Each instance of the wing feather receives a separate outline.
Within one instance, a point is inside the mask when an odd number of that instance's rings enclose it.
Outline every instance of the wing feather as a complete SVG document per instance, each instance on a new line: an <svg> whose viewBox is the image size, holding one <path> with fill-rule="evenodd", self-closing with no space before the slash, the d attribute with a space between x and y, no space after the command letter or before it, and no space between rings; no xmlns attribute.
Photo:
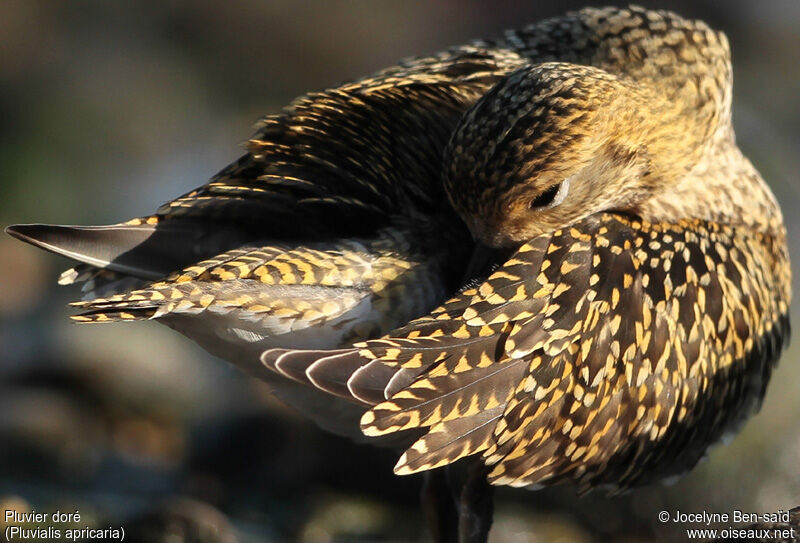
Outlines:
<svg viewBox="0 0 800 543"><path fill-rule="evenodd" d="M352 373L367 372L368 364L390 369L368 397L373 407L362 418L362 430L369 436L415 429L427 431L404 454L395 470L408 473L447 464L467 454L481 454L493 483L522 486L574 480L584 489L608 483L624 488L691 469L709 445L743 421L759 403L766 382L787 335L787 286L780 275L787 258L780 241L763 234L698 220L655 225L617 214L601 214L529 242L477 287L467 289L429 314L383 338L358 344L353 354L366 363Z"/></svg>

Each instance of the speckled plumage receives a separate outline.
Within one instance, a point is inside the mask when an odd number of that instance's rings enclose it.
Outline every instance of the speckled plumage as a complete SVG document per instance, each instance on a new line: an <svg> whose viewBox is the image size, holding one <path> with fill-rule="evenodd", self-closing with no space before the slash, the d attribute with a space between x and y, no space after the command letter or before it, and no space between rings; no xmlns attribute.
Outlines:
<svg viewBox="0 0 800 543"><path fill-rule="evenodd" d="M759 234L735 236L732 228L699 220L653 224L604 213L528 242L481 286L467 291L427 319L416 320L395 337L367 342L360 354L416 373L412 383L375 406L361 421L367 435L377 435L420 426L432 428L403 455L396 469L403 474L442 465L462 455L480 453L492 469L490 481L500 484L527 485L573 479L587 489L601 484L625 487L681 473L694 465L706 448L685 446L692 441L710 444L737 426L761 396L787 330L784 287L771 274L776 262L771 240ZM437 337L472 337L475 340L438 346ZM471 417L470 435L449 431L448 426L459 428ZM437 443L441 433L448 437L447 443ZM620 282L600 279L613 274ZM753 253L752 247L761 245L766 249Z"/></svg>
<svg viewBox="0 0 800 543"><path fill-rule="evenodd" d="M602 485L623 489L690 470L711 444L735 429L758 407L789 330L790 268L781 213L766 184L736 146L731 123L731 64L725 35L673 14L633 8L586 9L429 57L411 59L368 78L298 99L282 114L266 118L248 145L248 153L205 185L161 207L156 214L109 230L130 243L94 242L96 256L69 248L89 231L18 227L12 233L86 263L62 276L64 284L89 279L88 290L104 297L77 303L80 322L156 318L272 382L285 399L324 424L354 435L354 415L367 437L392 437L406 448L395 469L400 474L429 470L471 455L487 466L490 483L522 486L574 481L584 490ZM487 266L471 258L473 238L501 249ZM320 410L323 401L337 409Z"/></svg>
<svg viewBox="0 0 800 543"><path fill-rule="evenodd" d="M781 214L769 190L735 145L730 120L731 85L729 51L724 35L670 14L632 10L589 10L542 25L559 29L560 43L575 46L552 59L588 62L591 66L549 62L523 67L499 83L462 117L446 149L444 182L453 203L475 235L489 244L510 245L529 240L481 285L465 290L438 309L386 337L325 358L280 349L266 353L264 362L293 378L372 406L362 419L362 430L371 437L420 428L426 431L402 454L395 471L407 474L446 465L466 456L481 455L492 483L525 486L572 480L585 490L600 485L625 488L682 473L694 466L710 445L737 428L760 403L773 366L788 335L789 263ZM540 195L571 178L570 192L559 205L531 211ZM511 44L541 35L535 27L505 36ZM527 54L543 47L529 40Z"/></svg>
<svg viewBox="0 0 800 543"><path fill-rule="evenodd" d="M281 349L265 353L265 362L288 376L372 406L360 421L366 435L381 436L405 430L425 430L398 460L397 473L410 473L446 465L466 456L480 455L492 483L525 486L572 480L585 490L599 485L624 488L680 474L693 467L710 445L734 430L759 405L773 366L788 335L789 263L781 214L768 188L735 145L730 120L731 80L727 40L704 25L666 14L633 9L584 10L580 15L543 23L546 28L562 28L560 44L602 44L591 51L577 46L557 59L590 62L592 66L548 62L524 67L499 83L462 117L446 150L444 182L453 204L478 238L502 246L527 241L484 282L461 293L436 310L385 337L324 358ZM556 206L537 209L537 198L565 179L572 179L566 198ZM512 44L540 34L535 27L505 36Z"/></svg>

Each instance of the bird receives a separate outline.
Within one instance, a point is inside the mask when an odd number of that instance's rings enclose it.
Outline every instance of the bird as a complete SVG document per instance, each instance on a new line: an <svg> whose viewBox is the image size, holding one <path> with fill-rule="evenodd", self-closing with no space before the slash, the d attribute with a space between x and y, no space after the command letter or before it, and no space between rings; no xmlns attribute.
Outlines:
<svg viewBox="0 0 800 543"><path fill-rule="evenodd" d="M725 34L671 12L632 6L582 9L427 56L410 58L365 78L300 97L280 113L262 119L243 156L202 186L162 206L152 215L105 227L12 225L9 235L80 262L61 276L60 284L82 283L86 299L74 303L77 323L156 319L268 383L277 396L330 431L402 450L395 473L425 473L424 506L435 541L485 542L492 522L491 486L539 487L571 482L582 492L597 488L618 492L685 474L716 443L734 434L760 406L773 369L789 338L790 264L781 209L764 180L736 144L731 118L732 74L729 44Z"/></svg>

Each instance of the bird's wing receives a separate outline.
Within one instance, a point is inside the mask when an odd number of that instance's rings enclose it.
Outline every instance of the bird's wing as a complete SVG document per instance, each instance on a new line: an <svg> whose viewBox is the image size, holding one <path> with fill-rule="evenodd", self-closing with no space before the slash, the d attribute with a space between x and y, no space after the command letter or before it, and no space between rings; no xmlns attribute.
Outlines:
<svg viewBox="0 0 800 543"><path fill-rule="evenodd" d="M439 171L443 149L460 115L495 82L525 61L518 55L505 49L464 46L433 57L413 59L368 78L297 98L283 113L263 118L243 157L220 172L210 182L162 206L158 213L163 217L198 216L258 224L274 234L276 239L317 239L321 236L361 235L385 223L388 216L410 208L436 210L444 198Z"/></svg>
<svg viewBox="0 0 800 543"><path fill-rule="evenodd" d="M402 216L412 223L415 210L430 214L444 202L439 169L444 146L460 114L497 80L524 62L518 54L486 44L458 47L434 56L412 59L361 80L299 98L282 113L265 118L247 145L247 153L204 185L164 205L153 215L110 226L82 227L47 225L12 225L6 231L22 240L84 263L62 274L62 285L84 281L89 298L129 291L131 285L142 286L142 280L152 280L206 259L211 259L250 242L300 242L329 241L352 236L369 237L378 229L393 224L392 216Z"/></svg>
<svg viewBox="0 0 800 543"><path fill-rule="evenodd" d="M306 244L298 246L276 244L240 247L194 264L135 290L72 304L83 312L71 318L79 322L155 319L167 316L210 314L236 316L227 321L228 327L239 321L253 323L253 332L265 336L287 335L335 321L340 329L353 329L348 341L379 335L427 310L444 296L438 263L416 257L400 230L389 229L376 232L371 240L347 239L329 243Z"/></svg>
<svg viewBox="0 0 800 543"><path fill-rule="evenodd" d="M141 279L157 279L181 267L187 262L212 256L224 238L232 243L240 243L249 236L244 230L231 224L192 220L165 222L154 216L132 220L126 223L102 226L78 226L35 224L20 224L7 227L6 232L21 240L54 253L73 259L86 265L75 269L75 274L62 277L61 284L70 284L78 278L82 269L101 269Z"/></svg>
<svg viewBox="0 0 800 543"><path fill-rule="evenodd" d="M690 439L710 444L745 417L758 402L787 330L787 258L780 240L699 220L688 220L675 224L653 224L606 213L535 239L524 246L477 288L467 290L430 314L381 339L366 342L327 360L290 352L266 352L261 360L279 372L284 359L292 360L291 377L375 405L361 420L364 433L376 436L413 428L429 430L402 455L395 471L406 474L447 464L478 452L493 469L489 479L498 484L526 485L572 478L585 486L614 480L621 488L644 479L649 471L631 468L658 464L652 445L658 441L659 449ZM690 468L704 451L691 450L667 462L675 472Z"/></svg>

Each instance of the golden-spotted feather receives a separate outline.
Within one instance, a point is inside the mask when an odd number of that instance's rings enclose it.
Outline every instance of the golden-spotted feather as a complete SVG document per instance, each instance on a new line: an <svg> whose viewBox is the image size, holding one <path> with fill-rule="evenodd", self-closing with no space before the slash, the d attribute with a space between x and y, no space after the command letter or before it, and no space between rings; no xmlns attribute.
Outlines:
<svg viewBox="0 0 800 543"><path fill-rule="evenodd" d="M497 80L526 61L512 50L501 48L483 49L473 46L462 46L432 57L415 59L358 81L299 98L282 113L264 118L247 144L247 155L223 170L208 183L160 207L159 215L170 218L194 216L268 224L273 235L318 237L322 234L354 235L386 224L388 216L410 207L429 211L438 207L444 196L439 179L440 152L460 114ZM306 217L305 224L298 224L297 216Z"/></svg>
<svg viewBox="0 0 800 543"><path fill-rule="evenodd" d="M434 348L435 337L415 338L413 324L405 328L405 337L369 341L361 348L362 355L390 364L399 359L414 365L429 351L437 353L414 382L368 412L362 420L364 432L371 436L413 427L433 427L505 405L483 454L494 483L527 485L572 478L586 487L610 482L622 487L687 470L698 460L702 451L667 462L663 452L700 431L710 443L737 425L756 401L740 394L741 403L716 414L703 400L717 381L735 386L761 386L778 354L786 311L786 286L769 280L770 270L786 265L780 239L696 220L675 224L651 224L607 213L531 243L512 257L509 271L502 267L474 292L461 318L446 322L439 351ZM424 438L407 450L397 469L403 473L431 467L431 462L418 460L430 450ZM511 326L509 336L484 338L483 343L497 348L476 349L478 333L487 321ZM488 366L480 367L472 352L492 353ZM455 460L466 445L455 440L448 449ZM454 328L466 331L460 345L450 334ZM429 327L432 319L420 319L420 327ZM530 295L543 289L548 293L540 298ZM503 295L525 291L525 297ZM445 463L440 454L434 464ZM503 367L516 369L504 375Z"/></svg>
<svg viewBox="0 0 800 543"><path fill-rule="evenodd" d="M309 244L298 247L279 245L239 248L188 267L133 291L71 304L84 312L72 318L79 322L109 322L118 320L163 319L169 323L183 316L209 316L209 325L221 337L238 335L240 340L263 343L263 347L301 345L330 345L330 336L340 343L377 335L423 312L443 296L444 288L437 263L421 257L415 258L401 231L384 230L368 240L351 239L332 244ZM228 316L222 324L211 326L219 316ZM308 330L308 337L297 339L302 330ZM395 251L405 251L401 258Z"/></svg>
<svg viewBox="0 0 800 543"><path fill-rule="evenodd" d="M787 333L790 273L782 215L768 187L735 145L730 115L731 67L727 38L703 24L666 12L632 8L587 9L425 58L412 59L364 79L300 98L279 115L267 117L247 145L247 154L205 185L161 207L156 215L109 227L14 226L10 234L103 270L98 275L81 266L62 277L65 284L86 279L99 298L79 305L83 322L156 318L188 335L209 351L256 371L287 401L324 424L352 436L359 415L364 433L411 444L395 470L408 473L447 464L467 455L480 455L494 483L524 485L572 480L587 488L608 483L622 488L687 470L722 433L734 429L758 404ZM468 276L469 287L420 319L457 288L473 244L470 239L517 251L487 278Z"/></svg>

